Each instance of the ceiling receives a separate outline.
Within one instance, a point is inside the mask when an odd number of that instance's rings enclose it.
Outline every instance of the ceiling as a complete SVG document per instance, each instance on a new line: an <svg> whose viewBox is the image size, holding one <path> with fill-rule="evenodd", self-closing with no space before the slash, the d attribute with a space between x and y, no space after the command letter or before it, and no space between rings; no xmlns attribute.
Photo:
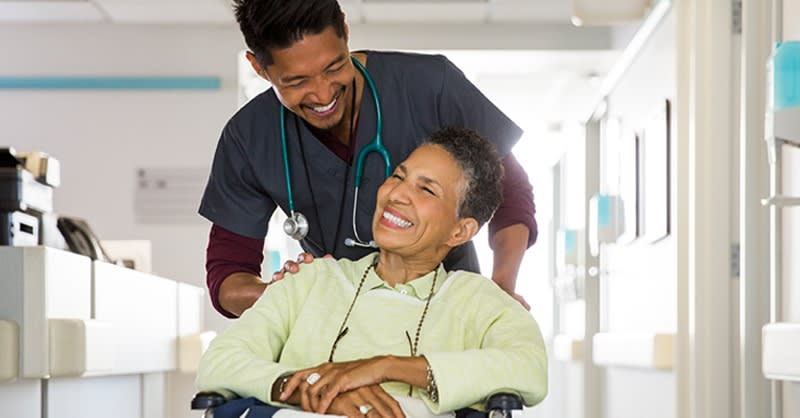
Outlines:
<svg viewBox="0 0 800 418"><path fill-rule="evenodd" d="M519 98L506 106L524 113L515 116L521 119L535 118L542 123L541 130L551 131L564 121L580 120L586 116L588 106L596 96L597 86L619 56L622 47L619 34L637 25L636 21L619 31L609 27L576 27L570 23L573 5L596 0L340 0L348 22L360 36L353 42L352 48L397 49L422 49L437 48L482 50L484 54L461 54L451 51L448 55L492 97L492 91L508 91L516 88L525 98L523 110ZM149 24L170 25L234 25L230 0L0 0L0 24L59 23ZM441 45L435 46L440 39L451 39ZM646 2L651 0L624 0L628 2ZM369 44L374 38L379 45ZM498 48L508 50L490 52Z"/></svg>
<svg viewBox="0 0 800 418"><path fill-rule="evenodd" d="M0 0L0 22L26 23L31 22L85 22L130 23L227 24L233 23L229 0ZM351 23L445 22L474 23L527 22L539 23L546 22L569 23L571 2L563 0L341 0L341 4Z"/></svg>

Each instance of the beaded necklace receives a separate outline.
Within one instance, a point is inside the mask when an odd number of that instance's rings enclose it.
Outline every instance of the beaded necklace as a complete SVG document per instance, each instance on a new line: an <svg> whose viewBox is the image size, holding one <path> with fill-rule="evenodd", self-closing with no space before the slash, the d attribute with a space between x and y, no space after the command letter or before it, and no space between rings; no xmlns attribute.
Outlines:
<svg viewBox="0 0 800 418"><path fill-rule="evenodd" d="M375 268L379 259L377 257L365 270L360 281L355 294L342 323L336 338L333 343L329 354L328 362L333 362L333 357L339 341L346 335L349 329L346 325L356 301L359 296L366 278L370 270ZM416 356L422 326L429 308L430 302L434 294L434 290L438 275L438 266L436 267L432 282L431 289L427 298L425 306L419 321L417 327L413 344L409 332L405 331L409 344L411 356Z"/></svg>

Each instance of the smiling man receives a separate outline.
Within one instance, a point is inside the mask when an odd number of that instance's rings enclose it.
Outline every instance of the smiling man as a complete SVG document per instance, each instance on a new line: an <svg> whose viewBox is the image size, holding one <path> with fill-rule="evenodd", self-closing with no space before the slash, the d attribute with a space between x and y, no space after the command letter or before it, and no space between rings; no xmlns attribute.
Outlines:
<svg viewBox="0 0 800 418"><path fill-rule="evenodd" d="M231 318L239 315L258 298L267 286L259 277L268 220L279 206L286 214L302 213L306 219L295 219L308 231L299 244L315 257L331 254L338 258L359 259L372 251L371 222L377 190L388 172L383 159L371 154L366 158L356 199L356 156L374 146L379 135L393 165L403 160L431 133L446 127L471 128L492 141L503 158L505 173L503 202L489 225L490 244L495 252L492 280L525 306L525 300L515 293L516 277L525 250L536 241L537 231L532 191L526 175L510 151L523 132L495 106L444 56L372 51L351 52L348 47L349 29L336 0L234 0L236 18L249 48L247 58L256 72L273 86L239 110L223 129L199 212L212 222L207 253L207 279L212 303L219 312ZM469 242L450 250L444 262L446 269L480 272L474 246ZM400 227L411 220L394 219Z"/></svg>

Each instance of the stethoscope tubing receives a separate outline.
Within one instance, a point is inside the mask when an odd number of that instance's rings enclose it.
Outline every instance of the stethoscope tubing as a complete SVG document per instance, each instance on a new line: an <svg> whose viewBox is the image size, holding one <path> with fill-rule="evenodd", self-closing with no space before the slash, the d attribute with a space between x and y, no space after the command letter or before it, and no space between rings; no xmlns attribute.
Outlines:
<svg viewBox="0 0 800 418"><path fill-rule="evenodd" d="M365 79L374 102L376 114L376 133L374 138L359 151L356 160L354 179L354 207L352 219L355 240L348 238L345 242L347 246L376 247L374 241L364 242L359 238L355 220L358 195L362 181L365 161L368 154L374 152L382 157L385 168L385 179L391 175L391 160L388 151L382 143L382 116L379 98L375 84L365 68L355 57L350 57L353 63ZM280 116L279 125L287 193L287 199L290 215L287 222L292 221L296 225L300 223L305 223L305 231L298 233L296 227L289 227L295 231L290 233L285 224L284 229L288 235L295 239L301 240L306 238L308 224L304 215L295 211L295 207L288 154L285 123L285 108L281 103L279 112Z"/></svg>
<svg viewBox="0 0 800 418"><path fill-rule="evenodd" d="M282 156L284 163L284 173L286 181L286 185L288 198L288 205L290 212L290 216L294 216L295 208L290 170L288 162L288 152L286 142L285 113L285 108L282 104L280 107L280 128L282 147Z"/></svg>
<svg viewBox="0 0 800 418"><path fill-rule="evenodd" d="M364 164L367 155L371 152L376 152L383 158L385 166L385 177L388 178L391 173L391 168L390 157L387 150L382 143L382 114L377 89L372 79L368 74L366 69L357 59L353 58L352 61L362 74L368 86L375 104L376 118L376 131L375 138L369 143L358 153L355 170L355 180L354 185L357 190L362 184L362 179Z"/></svg>

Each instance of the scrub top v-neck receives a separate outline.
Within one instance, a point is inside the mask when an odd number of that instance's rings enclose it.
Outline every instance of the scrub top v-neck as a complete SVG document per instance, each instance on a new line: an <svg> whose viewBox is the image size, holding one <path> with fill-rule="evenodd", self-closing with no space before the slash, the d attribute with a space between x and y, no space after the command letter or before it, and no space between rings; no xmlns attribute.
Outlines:
<svg viewBox="0 0 800 418"><path fill-rule="evenodd" d="M289 157L293 186L306 192L294 197L297 210L309 217L309 237L303 243L306 251L314 247L314 255L337 254L341 252L346 237L353 237L352 220L354 185L354 171L353 162L344 161L316 137L306 123L293 113L286 117L291 121L292 128L287 130L287 142L295 146L289 145ZM375 130L375 107L368 91L363 91L361 101L360 116L356 121L354 148L354 154L372 140ZM366 162L362 179L362 190L376 190L383 180L384 170L382 162L377 155L370 155ZM359 231L370 231L375 201L359 194L358 211L356 218ZM289 207L281 205L285 213Z"/></svg>

